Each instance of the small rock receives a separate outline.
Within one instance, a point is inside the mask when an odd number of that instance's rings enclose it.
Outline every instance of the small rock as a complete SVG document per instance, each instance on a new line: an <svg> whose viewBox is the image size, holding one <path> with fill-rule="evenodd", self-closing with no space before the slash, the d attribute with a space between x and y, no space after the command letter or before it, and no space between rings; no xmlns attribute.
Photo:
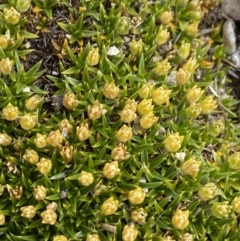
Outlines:
<svg viewBox="0 0 240 241"><path fill-rule="evenodd" d="M234 29L234 25L233 21L229 20L228 20L224 23L223 28L223 44L226 49L227 49L227 53L228 55L232 55L235 51L236 52L237 47L236 44L236 37Z"/></svg>
<svg viewBox="0 0 240 241"><path fill-rule="evenodd" d="M230 18L235 21L240 21L240 0L224 0L222 4L222 11Z"/></svg>

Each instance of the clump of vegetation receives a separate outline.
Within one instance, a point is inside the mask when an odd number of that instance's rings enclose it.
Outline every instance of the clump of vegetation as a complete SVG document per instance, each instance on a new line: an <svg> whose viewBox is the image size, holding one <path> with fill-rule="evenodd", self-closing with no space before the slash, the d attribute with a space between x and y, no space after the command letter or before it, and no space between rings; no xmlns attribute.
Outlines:
<svg viewBox="0 0 240 241"><path fill-rule="evenodd" d="M237 102L226 87L228 67L223 64L225 53L221 40L221 22L209 22L206 17L216 6L214 0L163 0L159 1L133 0L57 0L53 1L27 0L7 0L0 4L0 149L0 240L19 241L27 240L36 241L72 241L76 240L99 241L117 240L130 241L138 240L151 241L199 241L240 240L238 217L240 210L240 184L239 180L240 160L239 130L234 112ZM209 35L203 32L207 26L214 30Z"/></svg>

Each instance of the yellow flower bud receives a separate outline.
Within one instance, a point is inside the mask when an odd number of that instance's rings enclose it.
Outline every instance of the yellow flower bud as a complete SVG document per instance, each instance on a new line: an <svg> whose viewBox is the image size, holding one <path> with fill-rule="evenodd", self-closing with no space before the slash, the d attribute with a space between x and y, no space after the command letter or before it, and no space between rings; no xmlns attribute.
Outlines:
<svg viewBox="0 0 240 241"><path fill-rule="evenodd" d="M193 235L189 233L187 233L183 234L183 235L179 241L194 241L194 239Z"/></svg>
<svg viewBox="0 0 240 241"><path fill-rule="evenodd" d="M62 157L65 163L71 162L73 158L73 146L69 146L69 145L67 142L65 146L59 145L60 154Z"/></svg>
<svg viewBox="0 0 240 241"><path fill-rule="evenodd" d="M92 48L94 49L90 50L87 56L86 61L89 66L94 66L98 64L99 62L100 57L99 53L99 49L97 48Z"/></svg>
<svg viewBox="0 0 240 241"><path fill-rule="evenodd" d="M17 186L14 188L13 188L7 184L7 189L10 195L16 199L16 200L20 200L22 198L23 194L23 187L21 186Z"/></svg>
<svg viewBox="0 0 240 241"><path fill-rule="evenodd" d="M31 4L31 0L17 0L16 7L16 9L20 12L25 12L30 8Z"/></svg>
<svg viewBox="0 0 240 241"><path fill-rule="evenodd" d="M59 146L62 142L63 141L63 137L60 132L61 131L57 130L55 131L51 131L47 138L47 143L52 146L55 147Z"/></svg>
<svg viewBox="0 0 240 241"><path fill-rule="evenodd" d="M167 75L170 69L171 69L171 64L167 61L169 60L165 60L161 62L156 65L154 71L157 75L162 76Z"/></svg>
<svg viewBox="0 0 240 241"><path fill-rule="evenodd" d="M35 151L31 149L27 149L24 154L23 157L27 162L33 165L37 163L38 163L39 159L38 153Z"/></svg>
<svg viewBox="0 0 240 241"><path fill-rule="evenodd" d="M36 214L36 210L34 206L32 205L27 206L21 207L21 216L25 218L32 219Z"/></svg>
<svg viewBox="0 0 240 241"><path fill-rule="evenodd" d="M52 163L50 159L42 158L41 159L39 163L38 161L37 165L36 163L38 171L42 174L45 174L49 172L52 168Z"/></svg>
<svg viewBox="0 0 240 241"><path fill-rule="evenodd" d="M65 131L65 129L68 133L71 132L71 131L73 127L72 126L67 119L63 119L59 124L59 129L61 133Z"/></svg>
<svg viewBox="0 0 240 241"><path fill-rule="evenodd" d="M8 58L4 59L3 58L0 62L0 73L4 74L2 75L7 75L11 73L13 65L13 61Z"/></svg>
<svg viewBox="0 0 240 241"><path fill-rule="evenodd" d="M115 25L115 30L118 35L126 35L128 34L131 27L130 19L126 17L122 17L118 18L118 19Z"/></svg>
<svg viewBox="0 0 240 241"><path fill-rule="evenodd" d="M157 45L162 45L164 44L169 40L170 34L167 29L163 29L161 26L160 28L156 36L156 37L155 41Z"/></svg>
<svg viewBox="0 0 240 241"><path fill-rule="evenodd" d="M192 103L194 104L192 104L188 107L186 109L186 114L189 118L193 119L197 118L200 114L202 110L200 106L200 104Z"/></svg>
<svg viewBox="0 0 240 241"><path fill-rule="evenodd" d="M12 140L12 138L8 135L5 133L0 133L0 146L7 146L11 144Z"/></svg>
<svg viewBox="0 0 240 241"><path fill-rule="evenodd" d="M118 175L120 173L120 169L118 167L118 162L116 161L114 161L110 163L106 163L103 169L103 174L106 178L111 179Z"/></svg>
<svg viewBox="0 0 240 241"><path fill-rule="evenodd" d="M236 196L232 201L231 203L233 211L239 214L240 214L240 196Z"/></svg>
<svg viewBox="0 0 240 241"><path fill-rule="evenodd" d="M9 121L13 121L13 120L17 119L19 114L18 107L14 107L11 103L8 103L8 105L2 109L2 112L3 118Z"/></svg>
<svg viewBox="0 0 240 241"><path fill-rule="evenodd" d="M67 92L64 96L63 100L62 104L63 102L63 106L69 110L71 110L75 108L78 104L78 102L77 98L74 93Z"/></svg>
<svg viewBox="0 0 240 241"><path fill-rule="evenodd" d="M119 89L115 84L114 82L108 82L110 83L106 83L103 89L103 94L106 98L111 99L116 99L118 97L119 93Z"/></svg>
<svg viewBox="0 0 240 241"><path fill-rule="evenodd" d="M223 124L222 120L218 120L214 122L209 125L209 133L212 137L216 137L220 134L221 134L225 127L224 122Z"/></svg>
<svg viewBox="0 0 240 241"><path fill-rule="evenodd" d="M200 102L200 106L202 110L202 112L200 113L205 114L209 114L213 112L218 106L216 101L214 100L212 95L211 95L207 97L202 101Z"/></svg>
<svg viewBox="0 0 240 241"><path fill-rule="evenodd" d="M137 229L135 229L134 225L125 225L123 230L122 233L122 240L125 241L135 241L137 239L138 233Z"/></svg>
<svg viewBox="0 0 240 241"><path fill-rule="evenodd" d="M143 224L145 223L147 215L148 215L143 208L138 208L140 209L135 210L132 212L131 213L131 217L132 221L133 221L142 225Z"/></svg>
<svg viewBox="0 0 240 241"><path fill-rule="evenodd" d="M124 144L120 143L112 150L111 154L111 158L116 161L121 161L129 158L130 156L131 155L127 152L127 148Z"/></svg>
<svg viewBox="0 0 240 241"><path fill-rule="evenodd" d="M152 95L152 99L154 103L154 104L159 105L165 104L166 102L166 105L169 101L169 97L172 91L168 89L164 89L163 87L161 87L157 88L157 89L153 91Z"/></svg>
<svg viewBox="0 0 240 241"><path fill-rule="evenodd" d="M101 104L97 101L96 100L92 106L89 105L88 108L88 117L93 120L99 119L102 115L102 112L103 108Z"/></svg>
<svg viewBox="0 0 240 241"><path fill-rule="evenodd" d="M228 217L229 214L231 210L231 206L226 202L214 202L211 208L211 214L215 217L220 219Z"/></svg>
<svg viewBox="0 0 240 241"><path fill-rule="evenodd" d="M48 224L53 225L55 224L57 219L57 214L52 210L49 209L45 210L45 211L41 213L42 221L43 224Z"/></svg>
<svg viewBox="0 0 240 241"><path fill-rule="evenodd" d="M4 214L0 214L0 225L3 225L5 222L5 215Z"/></svg>
<svg viewBox="0 0 240 241"><path fill-rule="evenodd" d="M160 19L161 23L165 25L170 23L173 19L173 16L171 11L165 11L161 14Z"/></svg>
<svg viewBox="0 0 240 241"><path fill-rule="evenodd" d="M171 238L173 237L169 236L167 236L162 239L160 240L163 241L177 241Z"/></svg>
<svg viewBox="0 0 240 241"><path fill-rule="evenodd" d="M178 56L182 59L187 59L187 57L188 57L190 53L190 49L191 45L188 43L183 42L179 48L178 49Z"/></svg>
<svg viewBox="0 0 240 241"><path fill-rule="evenodd" d="M37 133L35 138L34 140L34 144L35 144L37 148L43 148L47 146L47 137L48 136L44 135Z"/></svg>
<svg viewBox="0 0 240 241"><path fill-rule="evenodd" d="M79 183L83 186L88 186L92 184L94 180L93 174L88 172L82 171L80 174L80 176L78 178Z"/></svg>
<svg viewBox="0 0 240 241"><path fill-rule="evenodd" d="M207 201L217 196L218 194L219 196L219 190L215 184L213 183L209 183L201 187L199 191L198 190L198 195L200 196L203 201Z"/></svg>
<svg viewBox="0 0 240 241"><path fill-rule="evenodd" d="M187 35L191 37L196 37L198 34L198 23L191 23L187 25L185 29ZM201 16L201 13L200 14ZM198 16L199 18L199 15Z"/></svg>
<svg viewBox="0 0 240 241"><path fill-rule="evenodd" d="M183 174L185 174L195 177L198 175L200 164L201 166L201 161L194 160L196 159L194 158L190 158L190 159L184 162L181 168L181 172L182 170Z"/></svg>
<svg viewBox="0 0 240 241"><path fill-rule="evenodd" d="M136 112L138 103L134 100L130 100L129 103L128 101L124 108L129 109L130 109L134 112Z"/></svg>
<svg viewBox="0 0 240 241"><path fill-rule="evenodd" d="M229 167L232 169L236 170L240 169L240 152L235 152L235 153L229 156L228 159Z"/></svg>
<svg viewBox="0 0 240 241"><path fill-rule="evenodd" d="M186 71L186 72L190 74L194 73L194 72L198 66L198 64L196 58L192 57L189 59L188 60L183 66L182 69Z"/></svg>
<svg viewBox="0 0 240 241"><path fill-rule="evenodd" d="M90 136L90 131L87 123L81 123L80 126L78 126L76 130L76 134L79 140L83 141L88 139Z"/></svg>
<svg viewBox="0 0 240 241"><path fill-rule="evenodd" d="M22 129L27 130L31 130L33 127L34 129L34 127L36 123L36 117L35 115L27 114L23 116L22 116L20 120L20 124L22 128Z"/></svg>
<svg viewBox="0 0 240 241"><path fill-rule="evenodd" d="M138 94L140 98L145 99L149 98L150 96L151 98L153 85L147 83L143 85L142 86L138 91Z"/></svg>
<svg viewBox="0 0 240 241"><path fill-rule="evenodd" d="M152 105L152 99L143 99L137 106L137 112L142 116L152 112L154 107L154 105Z"/></svg>
<svg viewBox="0 0 240 241"><path fill-rule="evenodd" d="M12 7L8 9L6 8L3 9L3 16L5 20L8 24L14 25L18 23L20 19L20 13L17 11Z"/></svg>
<svg viewBox="0 0 240 241"><path fill-rule="evenodd" d="M189 103L194 103L198 101L201 97L204 92L205 91L200 88L197 88L196 84L195 86L188 90L187 95L186 93L186 97Z"/></svg>
<svg viewBox="0 0 240 241"><path fill-rule="evenodd" d="M47 192L46 188L44 186L40 185L41 186L37 186L34 190L34 193L33 194L36 200L40 201L45 199Z"/></svg>
<svg viewBox="0 0 240 241"><path fill-rule="evenodd" d="M128 108L125 107L121 112L120 114L121 120L125 123L131 123L137 116L136 114L132 109Z"/></svg>
<svg viewBox="0 0 240 241"><path fill-rule="evenodd" d="M10 32L8 29L5 34L5 35L0 36L0 46L3 50L7 49L10 43L11 43L10 36Z"/></svg>
<svg viewBox="0 0 240 241"><path fill-rule="evenodd" d="M188 82L190 78L190 73L182 68L181 68L177 71L176 76L176 82L181 85L182 85Z"/></svg>
<svg viewBox="0 0 240 241"><path fill-rule="evenodd" d="M138 41L137 41L134 39L132 39L132 40L129 47L131 52L132 53L136 55L140 53L142 53L143 47L142 39L141 39Z"/></svg>
<svg viewBox="0 0 240 241"><path fill-rule="evenodd" d="M68 239L63 235L58 235L54 237L53 241L68 241Z"/></svg>
<svg viewBox="0 0 240 241"><path fill-rule="evenodd" d="M25 105L26 108L31 111L35 110L41 101L41 97L37 95L34 95L32 96L26 100Z"/></svg>
<svg viewBox="0 0 240 241"><path fill-rule="evenodd" d="M128 199L131 204L140 204L144 202L146 195L146 193L139 187L135 189L130 191L128 194Z"/></svg>
<svg viewBox="0 0 240 241"><path fill-rule="evenodd" d="M166 138L163 142L165 147L167 150L167 151L171 152L175 152L179 150L181 148L182 142L184 138L183 136L180 136L178 132L173 134L172 134L166 137Z"/></svg>
<svg viewBox="0 0 240 241"><path fill-rule="evenodd" d="M175 227L180 230L182 230L186 228L188 226L189 222L188 217L189 219L189 212L188 210L184 211L183 211L179 209L177 209L177 210L174 214L172 218L172 222Z"/></svg>
<svg viewBox="0 0 240 241"><path fill-rule="evenodd" d="M116 136L119 142L125 142L129 141L132 137L132 128L125 125L123 125L117 132Z"/></svg>
<svg viewBox="0 0 240 241"><path fill-rule="evenodd" d="M142 118L140 120L140 126L145 129L149 129L150 128L157 122L159 118L155 116L154 115L153 113L149 113L147 114L142 116Z"/></svg>
<svg viewBox="0 0 240 241"><path fill-rule="evenodd" d="M110 198L104 201L101 207L101 210L104 215L111 215L115 213L117 211L118 207L118 202L119 204L118 200L114 200L113 196L112 198L111 196Z"/></svg>
<svg viewBox="0 0 240 241"><path fill-rule="evenodd" d="M87 241L101 241L98 235L99 234L88 234L86 240Z"/></svg>

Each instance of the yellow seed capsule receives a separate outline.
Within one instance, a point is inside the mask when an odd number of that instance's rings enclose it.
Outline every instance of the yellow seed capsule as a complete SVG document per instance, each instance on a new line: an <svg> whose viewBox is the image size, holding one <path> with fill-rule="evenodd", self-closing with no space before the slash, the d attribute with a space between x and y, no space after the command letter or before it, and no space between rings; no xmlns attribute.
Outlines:
<svg viewBox="0 0 240 241"><path fill-rule="evenodd" d="M158 88L157 89L153 91L152 95L152 99L154 103L154 104L158 105L167 104L169 101L169 97L172 91L173 90L165 89L162 87L160 87Z"/></svg>
<svg viewBox="0 0 240 241"><path fill-rule="evenodd" d="M5 221L5 215L4 214L0 214L0 225L4 225Z"/></svg>
<svg viewBox="0 0 240 241"><path fill-rule="evenodd" d="M157 75L162 76L167 75L170 69L171 69L171 64L167 61L169 60L165 60L159 63L155 66L154 71Z"/></svg>
<svg viewBox="0 0 240 241"><path fill-rule="evenodd" d="M171 238L173 237L169 236L167 236L162 239L160 240L163 241L177 241Z"/></svg>
<svg viewBox="0 0 240 241"><path fill-rule="evenodd" d="M44 135L37 133L35 138L34 140L34 144L35 144L37 148L43 148L47 146L47 137L48 136Z"/></svg>
<svg viewBox="0 0 240 241"><path fill-rule="evenodd" d="M52 210L49 209L45 210L45 211L41 213L42 221L43 224L48 224L53 225L55 224L57 219L57 214Z"/></svg>
<svg viewBox="0 0 240 241"><path fill-rule="evenodd" d="M207 201L217 196L218 194L219 196L219 190L215 184L213 183L209 183L207 184L206 184L199 189L198 194L200 196L203 201Z"/></svg>
<svg viewBox="0 0 240 241"><path fill-rule="evenodd" d="M7 49L10 43L11 43L10 36L10 32L8 29L5 34L5 35L0 36L0 46L3 50Z"/></svg>
<svg viewBox="0 0 240 241"><path fill-rule="evenodd" d="M14 107L11 103L8 103L8 105L2 109L2 112L3 118L9 121L13 121L13 120L17 119L19 114L18 107Z"/></svg>
<svg viewBox="0 0 240 241"><path fill-rule="evenodd" d="M125 107L121 112L120 114L121 120L125 123L130 123L135 120L135 119L137 116L136 114L132 109L128 108Z"/></svg>
<svg viewBox="0 0 240 241"><path fill-rule="evenodd" d="M131 213L131 217L132 221L136 222L142 225L143 224L145 223L147 215L148 215L143 208L138 208L140 209L135 210L132 212Z"/></svg>
<svg viewBox="0 0 240 241"><path fill-rule="evenodd" d="M34 206L32 205L27 206L21 207L21 216L25 218L32 219L36 214L36 210Z"/></svg>
<svg viewBox="0 0 240 241"><path fill-rule="evenodd" d="M38 163L39 159L38 153L35 151L31 149L27 149L24 154L23 157L27 162L33 165Z"/></svg>
<svg viewBox="0 0 240 241"><path fill-rule="evenodd" d="M72 161L73 157L73 146L69 146L67 143L65 146L59 145L59 150L60 154L62 157L65 163L68 163Z"/></svg>
<svg viewBox="0 0 240 241"><path fill-rule="evenodd" d="M194 103L198 101L201 97L204 92L205 91L200 88L197 88L196 84L195 86L188 90L187 95L186 93L186 97L189 103Z"/></svg>
<svg viewBox="0 0 240 241"><path fill-rule="evenodd" d="M181 68L177 71L176 76L176 82L181 85L183 85L189 81L190 79L190 75L191 77L190 73L182 68Z"/></svg>
<svg viewBox="0 0 240 241"><path fill-rule="evenodd" d="M87 241L101 241L98 235L99 234L88 234L86 240Z"/></svg>
<svg viewBox="0 0 240 241"><path fill-rule="evenodd" d="M179 241L194 241L194 236L193 235L189 233L185 233L185 235L184 233Z"/></svg>
<svg viewBox="0 0 240 241"><path fill-rule="evenodd" d="M103 94L106 98L111 99L116 99L118 97L119 93L119 89L115 84L114 82L108 82L110 83L106 83L103 89Z"/></svg>
<svg viewBox="0 0 240 241"><path fill-rule="evenodd" d="M87 123L81 123L80 126L78 126L76 130L76 134L79 140L82 141L87 140L90 136L90 131Z"/></svg>
<svg viewBox="0 0 240 241"><path fill-rule="evenodd" d="M47 209L51 210L56 211L58 206L56 202L53 202L51 203L46 206L46 210Z"/></svg>
<svg viewBox="0 0 240 241"><path fill-rule="evenodd" d="M232 201L231 203L233 211L239 214L240 214L240 196L236 196Z"/></svg>
<svg viewBox="0 0 240 241"><path fill-rule="evenodd" d="M187 25L185 29L187 35L191 37L196 37L198 34L198 23L191 23ZM201 13L197 16L198 18L200 14L201 17Z"/></svg>
<svg viewBox="0 0 240 241"><path fill-rule="evenodd" d="M11 144L12 140L12 138L8 135L5 133L0 133L0 146L7 146Z"/></svg>
<svg viewBox="0 0 240 241"><path fill-rule="evenodd" d="M178 56L182 59L187 59L187 57L188 57L190 53L190 49L191 45L189 43L183 42L179 48L178 49Z"/></svg>
<svg viewBox="0 0 240 241"><path fill-rule="evenodd" d="M17 186L14 188L10 186L7 184L7 189L10 195L16 199L16 200L20 200L23 196L23 187L21 186Z"/></svg>
<svg viewBox="0 0 240 241"><path fill-rule="evenodd" d="M100 182L94 187L93 192L95 195L99 195L108 189L108 187L106 185L102 184L102 180L100 180Z"/></svg>
<svg viewBox="0 0 240 241"><path fill-rule="evenodd" d="M135 229L134 225L125 225L123 230L122 233L122 240L125 241L135 241L137 239L138 233L137 229Z"/></svg>
<svg viewBox="0 0 240 241"><path fill-rule="evenodd" d="M97 48L92 48L94 49L90 50L87 56L86 61L89 66L94 66L98 64L99 62L100 57L99 53L99 49Z"/></svg>
<svg viewBox="0 0 240 241"><path fill-rule="evenodd" d="M92 106L89 105L88 108L88 115L89 119L95 120L100 118L102 115L103 108L101 104L97 101L96 100Z"/></svg>
<svg viewBox="0 0 240 241"><path fill-rule="evenodd" d="M64 96L63 100L62 104L63 102L63 106L69 110L71 110L75 108L78 104L78 102L77 98L74 93L67 92Z"/></svg>
<svg viewBox="0 0 240 241"><path fill-rule="evenodd" d="M188 226L189 222L188 217L189 219L189 212L188 210L184 211L178 209L174 214L172 218L172 222L175 227L180 230L182 230L186 228Z"/></svg>
<svg viewBox="0 0 240 241"><path fill-rule="evenodd" d="M117 132L116 136L119 142L125 142L129 141L132 137L132 128L125 125L123 125Z"/></svg>
<svg viewBox="0 0 240 241"><path fill-rule="evenodd" d="M50 159L45 158L41 158L40 163L39 161L36 165L38 170L41 174L47 174L52 168L52 163Z"/></svg>
<svg viewBox="0 0 240 241"><path fill-rule="evenodd" d="M172 12L168 11L165 11L161 14L160 19L161 23L165 25L170 23L173 19L173 15Z"/></svg>
<svg viewBox="0 0 240 241"><path fill-rule="evenodd" d="M131 100L127 102L124 108L128 108L132 110L134 112L136 112L137 108L138 102L135 101L135 100Z"/></svg>
<svg viewBox="0 0 240 241"><path fill-rule="evenodd" d="M229 203L227 202L214 202L211 208L211 212L212 216L213 216L220 219L226 218L228 217L230 212L231 212L231 206L227 204Z"/></svg>
<svg viewBox="0 0 240 241"><path fill-rule="evenodd" d="M21 128L25 130L29 130L33 129L36 123L36 117L35 115L27 114L23 116L22 116L20 120L20 122Z"/></svg>
<svg viewBox="0 0 240 241"><path fill-rule="evenodd" d="M136 55L140 53L142 53L143 47L142 39L141 39L137 41L134 39L132 39L131 44L130 42L129 48L131 52L132 53Z"/></svg>
<svg viewBox="0 0 240 241"><path fill-rule="evenodd" d="M31 0L17 0L16 7L16 9L20 12L25 12L30 8L31 4Z"/></svg>
<svg viewBox="0 0 240 241"><path fill-rule="evenodd" d="M151 85L147 83L145 84L138 90L138 94L140 98L145 99L150 98L152 94L152 91L153 85Z"/></svg>
<svg viewBox="0 0 240 241"><path fill-rule="evenodd" d="M210 95L200 102L200 106L202 110L202 112L200 113L205 114L209 114L213 112L218 106L216 101L212 98L215 98L211 95Z"/></svg>
<svg viewBox="0 0 240 241"><path fill-rule="evenodd" d="M201 161L198 161L194 158L190 158L190 159L186 161L182 164L181 171L182 171L184 175L185 174L195 177L198 175L200 164L201 166Z"/></svg>
<svg viewBox="0 0 240 241"><path fill-rule="evenodd" d="M216 137L222 133L225 127L224 122L223 124L222 120L218 120L214 122L209 125L209 133L212 137Z"/></svg>
<svg viewBox="0 0 240 241"><path fill-rule="evenodd" d="M152 113L148 113L148 114L142 116L140 120L140 126L145 129L149 129L150 128L157 122L159 118L157 117Z"/></svg>
<svg viewBox="0 0 240 241"><path fill-rule="evenodd" d="M121 161L129 158L130 156L131 155L127 152L127 148L124 144L120 143L112 150L111 154L111 158L116 161Z"/></svg>
<svg viewBox="0 0 240 241"><path fill-rule="evenodd" d="M130 19L126 17L120 17L116 18L118 19L115 25L115 30L118 35L126 35L128 34L130 29L131 29L131 26Z"/></svg>
<svg viewBox="0 0 240 241"><path fill-rule="evenodd" d="M80 174L80 176L78 178L79 183L83 186L88 186L92 184L94 180L93 174L88 172L82 171Z"/></svg>
<svg viewBox="0 0 240 241"><path fill-rule="evenodd" d="M26 100L25 105L26 108L31 111L35 110L38 106L41 101L41 97L37 95L34 95L32 96Z"/></svg>
<svg viewBox="0 0 240 241"><path fill-rule="evenodd" d="M189 59L188 60L183 66L182 69L186 71L186 72L190 74L194 73L194 72L198 66L198 64L196 58L192 57Z"/></svg>
<svg viewBox="0 0 240 241"><path fill-rule="evenodd" d="M8 9L6 8L3 9L3 16L5 20L8 24L14 25L18 23L20 19L20 17L21 17L19 12L17 11L12 7Z"/></svg>
<svg viewBox="0 0 240 241"><path fill-rule="evenodd" d="M200 106L200 104L192 103L194 104L192 104L188 107L186 109L186 114L189 118L193 119L197 118L200 114L202 110Z"/></svg>
<svg viewBox="0 0 240 241"><path fill-rule="evenodd" d="M156 36L156 37L155 41L157 45L162 45L164 44L169 40L170 34L167 29L163 29L161 26L160 28Z"/></svg>
<svg viewBox="0 0 240 241"><path fill-rule="evenodd" d="M68 241L68 239L63 235L58 235L54 237L53 241Z"/></svg>
<svg viewBox="0 0 240 241"><path fill-rule="evenodd" d="M140 204L144 202L146 195L146 193L139 187L135 189L130 191L128 194L128 199L131 204Z"/></svg>
<svg viewBox="0 0 240 241"><path fill-rule="evenodd" d="M173 134L172 134L166 137L166 138L163 142L165 147L167 150L167 151L171 152L175 152L179 150L181 148L182 142L184 138L184 136L180 136L178 132Z"/></svg>
<svg viewBox="0 0 240 241"><path fill-rule="evenodd" d="M120 169L118 167L118 162L116 161L114 161L110 163L106 163L103 169L103 174L106 178L111 179L118 175L120 173Z"/></svg>
<svg viewBox="0 0 240 241"><path fill-rule="evenodd" d="M235 152L235 153L229 156L228 159L229 167L232 169L236 170L240 169L240 152Z"/></svg>
<svg viewBox="0 0 240 241"><path fill-rule="evenodd" d="M63 141L63 137L60 132L61 131L57 130L55 131L51 131L47 138L47 143L52 146L55 147L59 146L62 142Z"/></svg>
<svg viewBox="0 0 240 241"><path fill-rule="evenodd" d="M101 207L101 210L104 215L111 215L115 213L117 211L118 207L118 202L119 204L118 200L114 200L113 196L112 198L111 196L110 198L104 201Z"/></svg>
<svg viewBox="0 0 240 241"><path fill-rule="evenodd" d="M143 99L137 106L137 112L142 116L152 112L154 107L154 105L152 105L152 99Z"/></svg>
<svg viewBox="0 0 240 241"><path fill-rule="evenodd" d="M63 130L67 130L68 133L71 132L71 131L73 127L69 122L67 119L63 119L59 124L59 129L61 133L65 131Z"/></svg>
<svg viewBox="0 0 240 241"><path fill-rule="evenodd" d="M40 201L45 199L47 192L46 188L44 186L40 185L41 186L37 186L34 190L34 193L33 194L36 200Z"/></svg>

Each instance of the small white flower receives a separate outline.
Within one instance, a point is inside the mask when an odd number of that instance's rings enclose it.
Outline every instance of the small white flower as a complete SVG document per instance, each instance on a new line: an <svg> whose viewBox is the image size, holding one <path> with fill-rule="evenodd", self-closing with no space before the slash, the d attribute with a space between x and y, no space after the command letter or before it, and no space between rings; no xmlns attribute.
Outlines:
<svg viewBox="0 0 240 241"><path fill-rule="evenodd" d="M24 87L22 91L26 93L29 92L31 92L30 88L26 86L25 89Z"/></svg>
<svg viewBox="0 0 240 241"><path fill-rule="evenodd" d="M111 56L115 56L119 54L120 51L116 46L112 46L108 49L107 54L107 55Z"/></svg>
<svg viewBox="0 0 240 241"><path fill-rule="evenodd" d="M180 161L184 161L184 160L186 156L185 152L179 152L175 154L175 157Z"/></svg>

